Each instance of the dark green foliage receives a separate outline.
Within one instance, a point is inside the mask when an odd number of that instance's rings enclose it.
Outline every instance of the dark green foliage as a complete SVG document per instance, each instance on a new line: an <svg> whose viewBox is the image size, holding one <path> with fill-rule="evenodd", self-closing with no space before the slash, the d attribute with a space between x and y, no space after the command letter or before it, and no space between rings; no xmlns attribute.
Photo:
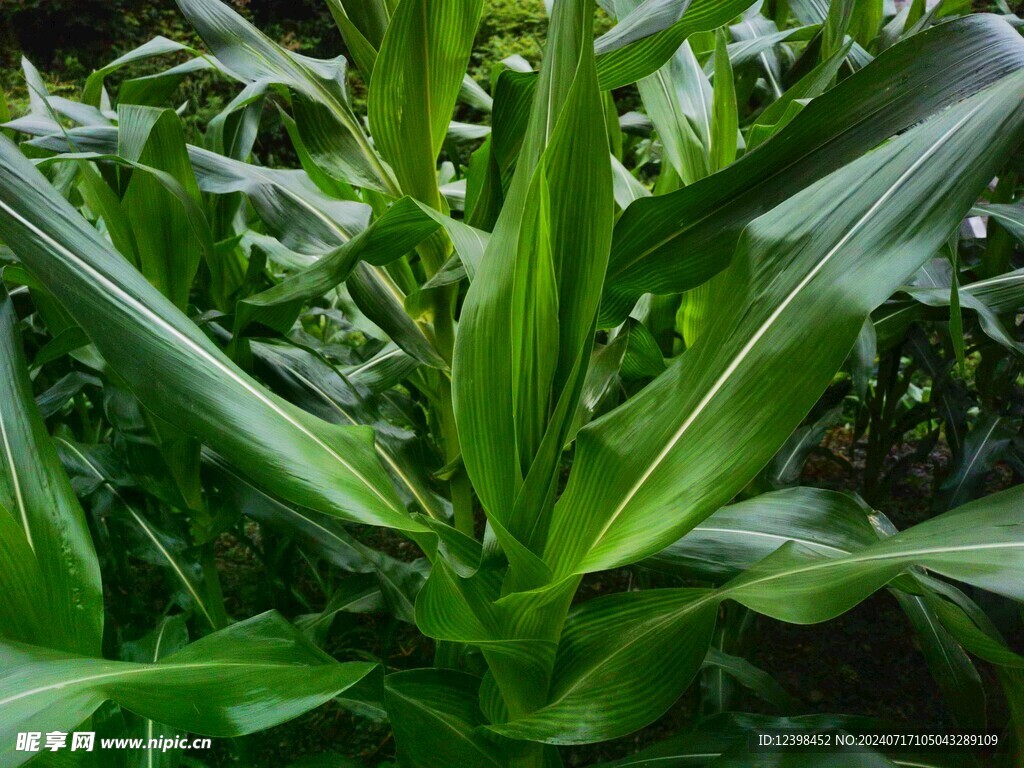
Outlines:
<svg viewBox="0 0 1024 768"><path fill-rule="evenodd" d="M997 768L1015 766L1024 747L1023 659L1015 652L1024 593L1024 250L1020 147L1024 134L1024 43L1014 23L955 4L721 0L568 0L519 4L478 0L325 0L327 4L175 0L190 29L151 6L23 5L7 34L51 22L54 39L29 53L74 85L46 81L30 63L0 144L0 767L26 764L16 733L72 728L89 718L106 735L189 731L221 738L214 753L143 755L149 768L252 767L559 768L626 758L718 768L752 765L747 739L761 729L812 734L963 727L1000 732ZM961 765L888 746L851 755L859 766ZM765 754L768 765L847 765L850 754ZM91 13L96 36L77 64L65 52ZM807 660L781 625L810 625ZM131 48L131 64L106 60Z"/></svg>

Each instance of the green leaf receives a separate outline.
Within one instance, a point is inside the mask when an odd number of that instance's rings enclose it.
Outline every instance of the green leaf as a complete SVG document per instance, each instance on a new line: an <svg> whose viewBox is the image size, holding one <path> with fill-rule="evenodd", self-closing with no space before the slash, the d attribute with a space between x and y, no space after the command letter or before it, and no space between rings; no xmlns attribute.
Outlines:
<svg viewBox="0 0 1024 768"><path fill-rule="evenodd" d="M496 747L473 732L485 722L478 703L479 679L453 670L431 669L416 669L385 676L385 702L392 721L400 768L442 768L453 765L469 768L497 768L505 764Z"/></svg>
<svg viewBox="0 0 1024 768"><path fill-rule="evenodd" d="M4 517L5 540L2 556L14 570L3 569L3 579L9 591L4 612L19 615L0 629L6 637L41 644L79 654L99 654L103 629L103 601L99 565L86 520L36 405L18 330L18 322L12 302L0 285L0 398L5 405L0 409L0 512Z"/></svg>
<svg viewBox="0 0 1024 768"><path fill-rule="evenodd" d="M73 326L61 331L42 347L36 354L29 368L33 371L49 363L60 359L89 344L89 339L79 327Z"/></svg>
<svg viewBox="0 0 1024 768"><path fill-rule="evenodd" d="M37 70L25 57L21 61L29 98L29 110L27 114L6 124L15 131L44 129L50 132L59 132L62 128L60 118L66 118L76 125L91 126L110 126L110 119L95 107L50 94L43 79Z"/></svg>
<svg viewBox="0 0 1024 768"><path fill-rule="evenodd" d="M631 317L621 333L626 337L626 351L621 363L620 372L624 380L633 380L655 377L666 371L666 364L656 340L646 326Z"/></svg>
<svg viewBox="0 0 1024 768"><path fill-rule="evenodd" d="M619 374L630 342L629 333L620 333L606 345L596 347L592 354L591 361L580 397L580 401L573 427L567 439L567 443L573 441L578 430L593 419L602 405L614 395L615 388L619 381ZM637 359L645 363L655 362L645 356ZM660 361L663 369L664 361L662 357Z"/></svg>
<svg viewBox="0 0 1024 768"><path fill-rule="evenodd" d="M472 224L492 231L508 190L530 121L530 109L535 97L538 74L532 71L521 72L506 68L501 70L494 85L491 138L474 155L468 171L467 190L468 221Z"/></svg>
<svg viewBox="0 0 1024 768"><path fill-rule="evenodd" d="M944 250L947 254L951 265L950 275L951 279L949 302L950 307L949 328L950 336L954 349L956 360L961 372L965 372L965 344L960 295L960 268L959 245L959 233L955 232L946 243Z"/></svg>
<svg viewBox="0 0 1024 768"><path fill-rule="evenodd" d="M827 490L799 487L762 495L721 509L674 544L643 562L647 567L686 578L722 582L735 577L789 541L828 557L851 553L897 532L885 517L874 512L858 498ZM964 727L984 727L984 695L977 671L966 655L940 623L924 597L892 588L893 594L913 625L926 661L949 706Z"/></svg>
<svg viewBox="0 0 1024 768"><path fill-rule="evenodd" d="M322 61L299 55L281 48L220 0L177 0L178 7L221 62L242 81L249 83L264 81L282 85L291 91L295 119L305 145L315 160L325 171L352 184L394 194L396 190L393 176L376 153L346 99L344 84L344 58Z"/></svg>
<svg viewBox="0 0 1024 768"><path fill-rule="evenodd" d="M684 184L691 184L711 173L709 155L712 130L713 99L711 86L689 45L684 42L670 60L653 74L638 81L637 85L646 110L654 125L669 160Z"/></svg>
<svg viewBox="0 0 1024 768"><path fill-rule="evenodd" d="M421 365L413 358L406 354L394 344L388 344L378 353L364 362L347 367L342 371L353 383L364 387L373 392L382 393L404 380Z"/></svg>
<svg viewBox="0 0 1024 768"><path fill-rule="evenodd" d="M590 41L593 8L587 0L575 0L555 6L546 60L536 90L530 122L507 199L463 307L453 366L454 402L466 467L487 513L520 542L540 541L559 454L573 419L593 340L593 327L605 268L613 206L612 179L602 100L598 91Z"/></svg>
<svg viewBox="0 0 1024 768"><path fill-rule="evenodd" d="M774 22L765 19L762 15L751 10L747 12L739 23L729 27L735 41L729 44L726 50L733 68L737 69L749 63L757 63L769 79L769 86L774 96L778 98L780 87L778 80L781 76L781 64L775 49L782 42L801 42L813 40L820 30L820 25L810 25L788 29L779 30ZM714 73L714 58L712 54L705 64L705 70Z"/></svg>
<svg viewBox="0 0 1024 768"><path fill-rule="evenodd" d="M304 171L275 169L253 165L190 146L189 154L201 190L210 194L225 195L240 192L246 194L268 231L286 245L305 253L321 253L336 247L362 231L369 223L370 207L361 203L329 197L319 190Z"/></svg>
<svg viewBox="0 0 1024 768"><path fill-rule="evenodd" d="M86 448L58 438L57 445L61 450L74 459L77 467L88 477L104 486L124 509L130 519L159 554L162 563L169 567L176 578L211 628L218 629L225 623L222 619L215 618L216 609L208 603L204 588L195 575L177 556L160 531L148 521L142 513L126 501L104 472L98 461L89 456Z"/></svg>
<svg viewBox="0 0 1024 768"><path fill-rule="evenodd" d="M888 50L869 65L813 101L772 139L772 150L751 152L729 168L699 183L664 196L639 200L630 206L616 225L599 327L617 326L644 292L676 293L703 282L728 265L742 229L759 215L893 135L913 125L946 106L988 86L1024 65L1024 41L1001 20L992 16L976 15L936 26ZM980 63L966 74L958 63L964 58Z"/></svg>
<svg viewBox="0 0 1024 768"><path fill-rule="evenodd" d="M210 635L155 663L143 664L74 656L35 646L0 641L0 703L5 715L0 726L0 760L13 768L29 761L35 754L14 751L16 733L27 731L72 730L109 699L138 715L185 731L217 737L235 737L280 724L325 703L365 678L377 665L359 662L339 663L316 648L276 613L266 613Z"/></svg>
<svg viewBox="0 0 1024 768"><path fill-rule="evenodd" d="M804 25L827 24L833 7L830 0L792 0L789 7L797 20ZM855 40L848 58L848 62L851 68L856 71L864 67L871 62L872 56ZM852 0L854 8L859 0ZM840 9L840 16L845 15ZM924 8L923 3L920 8Z"/></svg>
<svg viewBox="0 0 1024 768"><path fill-rule="evenodd" d="M401 0L389 23L375 63L369 89L368 105L369 121L376 145L394 170L402 191L437 210L442 210L437 180L436 161L446 136L468 63L484 0Z"/></svg>
<svg viewBox="0 0 1024 768"><path fill-rule="evenodd" d="M426 564L422 560L406 563L379 552L361 543L335 518L306 509L290 506L264 492L244 479L221 458L207 451L204 455L204 462L218 482L220 500L228 509L237 510L251 518L295 537L308 551L349 572L376 575L381 593L390 612L399 619L412 623L414 619L414 601L425 579Z"/></svg>
<svg viewBox="0 0 1024 768"><path fill-rule="evenodd" d="M365 229L315 262L312 266L287 278L272 288L244 299L238 304L235 333L241 333L251 322L258 322L284 333L292 327L304 303L322 296L355 274L353 295L357 302L368 305L370 319L378 323L402 349L422 363L440 369L448 367L420 329L406 313L404 307L389 285L390 279L376 268L401 258L440 229L445 230L465 263L471 264L479 260L487 237L470 227L433 210L410 198L402 198ZM359 263L365 259L370 267Z"/></svg>
<svg viewBox="0 0 1024 768"><path fill-rule="evenodd" d="M1019 139L1024 120L1014 102L1024 83L1019 73L950 109L792 197L746 229L729 272L729 298L711 326L669 371L622 407L578 433L574 469L565 493L556 506L545 557L557 574L580 573L626 563L659 550L731 498L768 461L822 393L847 356L867 316L940 247ZM765 380L773 381L773 397L763 398ZM787 375L795 366L801 377Z"/></svg>
<svg viewBox="0 0 1024 768"><path fill-rule="evenodd" d="M5 598L0 605L0 621L3 627L3 638L21 642L59 642L45 604L39 598L48 592L43 573L34 551L29 545L22 524L5 508L0 505L0 582Z"/></svg>
<svg viewBox="0 0 1024 768"><path fill-rule="evenodd" d="M1024 353L1024 345L1011 335L999 315L1024 307L1024 269L960 286L959 294L962 307L970 309L977 314L982 330L993 340L1009 349ZM927 317L926 307L945 307L950 304L950 289L915 287L905 287L902 292L913 298L914 302L894 301L875 312L874 322L880 348L889 348L896 340L904 338L911 324L915 321ZM948 318L948 311L943 315Z"/></svg>
<svg viewBox="0 0 1024 768"><path fill-rule="evenodd" d="M645 0L611 30L596 41L595 50L598 57L598 69L601 90L610 90L630 84L654 72L673 56L683 42L694 33L710 31L722 26L751 6L750 0Z"/></svg>
<svg viewBox="0 0 1024 768"><path fill-rule="evenodd" d="M304 302L320 297L346 280L361 259L368 258L376 265L383 265L402 257L437 230L440 225L422 212L420 207L411 199L404 198L388 209L384 215L354 237L320 258L309 268L290 277L269 289L240 301L234 333L240 333L250 322L258 322L283 332L292 327ZM443 363L435 353L430 359L430 363L440 367Z"/></svg>
<svg viewBox="0 0 1024 768"><path fill-rule="evenodd" d="M147 663L154 663L184 648L188 641L188 632L185 620L185 614L162 618L157 627L138 641L122 644L122 658L127 661ZM166 750L147 749L128 753L127 768L179 768L182 749ZM131 735L145 739L145 743L149 744L151 739L164 737L172 741L178 734L168 727L140 717L137 730Z"/></svg>
<svg viewBox="0 0 1024 768"><path fill-rule="evenodd" d="M371 80L379 46L383 39L388 22L388 11L384 0L372 0L368 2L349 0L328 0L328 7L357 66L366 82Z"/></svg>
<svg viewBox="0 0 1024 768"><path fill-rule="evenodd" d="M658 589L609 595L589 600L570 614L560 642L548 705L525 717L490 726L490 730L508 737L560 744L588 743L622 736L654 720L671 705L698 671L710 645L718 604L706 589Z"/></svg>
<svg viewBox="0 0 1024 768"><path fill-rule="evenodd" d="M799 428L794 432L774 457L766 472L769 482L775 487L782 487L795 484L799 481L808 457L818 447L829 431L842 420L842 407L839 406L827 412L815 421Z"/></svg>
<svg viewBox="0 0 1024 768"><path fill-rule="evenodd" d="M423 457L409 447L414 438L410 432L389 423L382 414L379 400L353 382L325 359L306 350L286 344L275 344L253 341L250 347L260 376L290 401L325 420L344 425L369 425L375 428L377 437L375 449L398 487L428 515L437 519L446 519L451 516L450 505L431 490L426 474Z"/></svg>
<svg viewBox="0 0 1024 768"><path fill-rule="evenodd" d="M166 70L123 81L118 87L117 100L119 105L136 104L154 106L166 106L173 98L176 90L187 77L212 72L226 76L231 74L210 54L197 52L198 56Z"/></svg>
<svg viewBox="0 0 1024 768"><path fill-rule="evenodd" d="M633 202L642 197L650 196L651 192L613 155L612 162L614 181L614 192L616 203L619 208L625 209Z"/></svg>
<svg viewBox="0 0 1024 768"><path fill-rule="evenodd" d="M1020 489L1011 489L964 506L847 555L831 557L798 544L787 544L728 584L722 591L750 608L775 618L797 623L813 623L830 619L842 613L913 564L923 566L934 572L1019 600L1024 593L1019 575L1023 562L1018 554L1024 545L1019 535L1023 525Z"/></svg>
<svg viewBox="0 0 1024 768"><path fill-rule="evenodd" d="M1021 601L1024 596L1024 558L1019 557L1024 545L1024 490L1018 487L973 503L897 534L847 552L789 542L717 590L682 589L652 590L599 597L585 603L569 617L558 652L549 702L544 708L489 729L508 737L560 744L586 743L622 736L653 721L673 703L699 669L709 645L720 603L728 598L767 616L794 623L818 623L838 616L915 565Z"/></svg>
<svg viewBox="0 0 1024 768"><path fill-rule="evenodd" d="M719 674L727 674L763 700L782 710L797 710L800 705L779 683L766 672L752 664L744 658L724 653L713 645L708 651L703 663L703 670L713 670Z"/></svg>
<svg viewBox="0 0 1024 768"><path fill-rule="evenodd" d="M972 498L988 473L999 459L1013 438L1018 433L1020 422L985 413L977 422L964 439L962 448L957 456L950 475L941 487L940 509L951 509L959 506Z"/></svg>
<svg viewBox="0 0 1024 768"><path fill-rule="evenodd" d="M958 294L961 307L972 310L977 316L981 328L990 338L1010 350L1024 354L1024 344L1011 335L999 313L1018 308L1024 304L1024 271L1018 271L959 287ZM917 301L930 306L944 306L951 303L952 291L944 297L936 297L936 290L911 288L905 291Z"/></svg>
<svg viewBox="0 0 1024 768"><path fill-rule="evenodd" d="M47 183L6 138L0 144L0 164L6 180L0 185L0 235L18 254L23 264L50 290L80 324L108 362L152 412L204 441L288 500L348 519L407 530L422 530L422 526L406 515L373 451L373 437L370 428L339 428L318 420L271 394L236 367L205 335L110 248Z"/></svg>
<svg viewBox="0 0 1024 768"><path fill-rule="evenodd" d="M200 191L216 195L245 194L270 232L287 246L306 253L318 254L336 247L367 227L371 210L369 206L362 203L332 198L323 193L304 171L269 168L250 164L189 144L188 152ZM74 150L112 156L116 154L118 145L118 130L112 127L73 128L65 133L44 135L28 143L33 146L64 153Z"/></svg>
<svg viewBox="0 0 1024 768"><path fill-rule="evenodd" d="M820 96L831 86L852 44L848 42L830 58L821 62L806 74L795 84L786 90L782 96L771 103L757 116L751 128L747 141L747 151L750 151L766 141L787 125L802 109L801 105L806 100Z"/></svg>
<svg viewBox="0 0 1024 768"><path fill-rule="evenodd" d="M295 626L300 629L319 647L323 647L335 618L340 613L364 613L381 611L383 607L381 591L375 579L369 575L357 575L343 580L331 596L323 611L319 613L296 617Z"/></svg>
<svg viewBox="0 0 1024 768"><path fill-rule="evenodd" d="M449 367L435 350L422 329L406 310L406 303L409 297L401 290L385 269L364 262L357 265L350 274L346 282L346 286L353 301L361 312L404 351L424 365L444 370Z"/></svg>
<svg viewBox="0 0 1024 768"><path fill-rule="evenodd" d="M716 37L716 45L714 53L714 93L712 115L712 127L710 137L710 160L711 168L716 171L725 168L735 160L739 133L738 122L738 114L733 69L727 49L726 39L723 31L719 30Z"/></svg>
<svg viewBox="0 0 1024 768"><path fill-rule="evenodd" d="M689 578L721 582L734 577L788 542L794 542L824 554L841 555L874 542L879 538L869 521L870 508L855 497L829 490L796 487L766 494L722 508L670 546L644 561L645 565L656 570Z"/></svg>
<svg viewBox="0 0 1024 768"><path fill-rule="evenodd" d="M855 0L851 20L847 31L854 39L858 43L863 46L869 46L881 30L882 24L885 14L883 0Z"/></svg>
<svg viewBox="0 0 1024 768"><path fill-rule="evenodd" d="M988 216L1005 229L1019 242L1024 240L1024 206L1020 205L1000 204L990 204L982 206L976 206L972 211L972 215Z"/></svg>
<svg viewBox="0 0 1024 768"><path fill-rule="evenodd" d="M191 285L199 265L201 245L181 204L158 180L148 173L134 173L124 193L121 203L133 231L140 272L181 310L187 306ZM181 121L174 111L135 106L122 106L119 110L119 156L165 172L180 184L197 205L201 203L201 196L187 153Z"/></svg>
<svg viewBox="0 0 1024 768"><path fill-rule="evenodd" d="M822 30L821 57L823 61L832 57L843 45L853 17L856 0L831 0Z"/></svg>
<svg viewBox="0 0 1024 768"><path fill-rule="evenodd" d="M82 94L82 102L99 108L105 78L127 65L157 57L184 52L199 54L195 49L162 36L157 36L138 47L122 55L99 69L93 71L86 80Z"/></svg>

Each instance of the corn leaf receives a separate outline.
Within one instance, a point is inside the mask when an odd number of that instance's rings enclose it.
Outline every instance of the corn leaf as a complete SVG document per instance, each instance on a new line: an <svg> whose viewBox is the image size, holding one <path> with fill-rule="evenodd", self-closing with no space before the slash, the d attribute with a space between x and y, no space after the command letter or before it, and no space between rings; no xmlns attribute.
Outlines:
<svg viewBox="0 0 1024 768"><path fill-rule="evenodd" d="M54 623L48 615L47 606L39 597L46 594L47 588L41 567L20 523L6 508L0 506L0 585L6 598L0 605L0 619L3 623L3 638L21 642L60 642L53 629Z"/></svg>
<svg viewBox="0 0 1024 768"><path fill-rule="evenodd" d="M573 475L555 510L545 559L560 573L595 571L654 553L730 499L777 450L820 395L851 349L866 316L936 251L1019 139L1024 120L1016 101L1024 83L1019 73L967 100L811 186L747 227L730 270L730 300L713 324L664 376L610 415L580 431ZM775 382L771 400L761 397L766 376ZM799 377L781 375L782 363L802 371ZM787 317L803 317L799 338ZM949 169L970 169L954 178Z"/></svg>
<svg viewBox="0 0 1024 768"><path fill-rule="evenodd" d="M1012 349L1017 349L1020 343L1009 334L999 315L1024 307L1024 270L1018 270L961 286L960 296L963 306L977 313L982 330L997 342ZM927 316L927 307L947 307L950 300L950 290L919 287L907 287L902 291L917 301L895 300L880 308L872 317L880 348L885 349L904 336L912 323Z"/></svg>
<svg viewBox="0 0 1024 768"><path fill-rule="evenodd" d="M204 440L271 489L291 501L352 520L410 530L423 528L406 516L385 473L374 456L372 431L368 428L339 428L319 420L270 394L227 359L186 317L165 299L103 241L53 189L9 141L2 140L0 158L6 181L0 187L0 233L30 271L63 303L140 400L156 414Z"/></svg>
<svg viewBox="0 0 1024 768"><path fill-rule="evenodd" d="M485 722L478 701L479 679L454 670L421 669L390 674L385 679L385 701L394 723L399 765L403 768L440 768L453 764L470 768L498 768L508 763L500 757L496 746L473 731Z"/></svg>
<svg viewBox="0 0 1024 768"><path fill-rule="evenodd" d="M582 605L570 614L558 651L549 704L527 716L488 727L503 736L562 744L576 744L615 738L652 722L672 704L702 665L721 601L729 598L765 615L793 623L817 623L836 617L915 565L1018 600L1024 595L1022 532L1024 528L1024 493L1018 488L996 494L849 553L828 551L790 541L718 590L680 589L649 590L598 597Z"/></svg>
<svg viewBox="0 0 1024 768"><path fill-rule="evenodd" d="M611 30L596 41L595 50L598 56L598 67L600 86L603 90L610 90L630 84L654 72L673 56L679 47L691 34L713 30L727 23L750 6L750 0L644 0Z"/></svg>
<svg viewBox="0 0 1024 768"><path fill-rule="evenodd" d="M423 462L424 457L409 446L415 440L409 431L389 423L381 413L379 400L367 390L354 384L349 378L321 357L295 346L252 341L251 350L261 377L290 401L325 420L344 425L370 425L375 427L377 439L375 447L384 465L400 490L425 513L437 519L448 519L451 514L450 505L430 488Z"/></svg>
<svg viewBox="0 0 1024 768"><path fill-rule="evenodd" d="M73 653L90 654L99 653L103 623L103 603L99 564L85 518L35 402L18 330L18 320L7 292L0 286L0 396L4 404L0 411L0 512L4 517L5 535L2 555L11 567L2 569L6 588L4 612L14 619L0 629L4 636L22 641L44 644Z"/></svg>
<svg viewBox="0 0 1024 768"><path fill-rule="evenodd" d="M180 309L186 308L190 288L199 265L201 247L198 236L189 224L187 215L180 202L150 173L134 173L122 197L122 205L133 230L140 268L144 276ZM187 153L180 119L173 111L137 106L122 106L119 112L119 155L129 160L163 171L177 181L197 205L202 201Z"/></svg>
<svg viewBox="0 0 1024 768"><path fill-rule="evenodd" d="M464 305L453 365L453 393L465 464L487 512L515 537L525 542L543 535L542 511L547 504L553 470L571 422L590 353L592 333L610 238L609 222L613 208L612 179L603 112L590 45L592 6L584 0L558 4L553 18L549 53L537 87L530 122L508 196ZM526 482L526 491L521 502L516 498Z"/></svg>
<svg viewBox="0 0 1024 768"><path fill-rule="evenodd" d="M616 226L600 320L601 327L617 326L644 292L675 293L700 284L727 266L741 231L754 218L893 135L1024 66L1024 41L1001 20L992 16L978 15L942 24L893 47L863 69L813 101L770 141L771 150L752 152L727 169L697 184L667 195L639 200L628 208ZM965 59L976 63L967 76L959 63Z"/></svg>
<svg viewBox="0 0 1024 768"><path fill-rule="evenodd" d="M354 185L394 193L395 185L391 172L377 155L345 96L343 58L327 61L312 59L281 48L220 0L179 0L178 7L224 66L241 80L248 83L263 81L285 86L292 92L294 116L305 146L318 164L329 173Z"/></svg>
<svg viewBox="0 0 1024 768"><path fill-rule="evenodd" d="M225 623L222 618L215 618L216 609L210 605L204 588L194 572L176 554L163 533L150 523L143 514L126 500L112 483L101 465L85 446L75 445L58 437L56 442L70 471L79 470L88 481L106 489L122 508L128 517L138 528L143 536L153 547L159 556L160 562L170 569L199 612L213 629L220 628Z"/></svg>
<svg viewBox="0 0 1024 768"><path fill-rule="evenodd" d="M484 0L401 0L392 16L376 59L370 84L368 108L370 124L377 147L392 167L403 191L435 209L441 209L436 170L436 161L446 136L468 62Z"/></svg>
<svg viewBox="0 0 1024 768"><path fill-rule="evenodd" d="M377 665L361 662L339 663L316 648L276 613L266 613L206 637L155 663L143 664L74 656L35 646L0 641L0 706L5 714L0 727L0 761L15 768L35 756L32 752L14 752L16 733L30 731L72 730L109 699L138 715L185 731L219 737L235 737L283 723L333 698L367 677Z"/></svg>
<svg viewBox="0 0 1024 768"><path fill-rule="evenodd" d="M637 86L646 109L662 142L667 156L684 184L690 184L710 174L709 149L711 143L713 100L712 89L690 46L684 43L668 62L651 75L638 81Z"/></svg>
<svg viewBox="0 0 1024 768"><path fill-rule="evenodd" d="M336 247L367 227L371 210L369 206L362 203L331 198L318 189L305 171L269 168L253 165L189 144L188 152L200 191L216 195L245 193L270 233L287 246L305 253L318 254ZM28 144L60 153L73 151L97 153L101 155L117 155L118 132L116 127L71 128L67 133L43 135Z"/></svg>
<svg viewBox="0 0 1024 768"><path fill-rule="evenodd" d="M897 532L887 518L874 512L858 498L831 491L808 488L794 488L767 494L723 508L671 546L644 562L648 567L687 578L721 582L737 576L788 542L829 557L841 556L858 550ZM892 593L914 626L925 659L949 706L963 727L984 728L984 693L978 673L965 652L942 625L924 597L892 588Z"/></svg>

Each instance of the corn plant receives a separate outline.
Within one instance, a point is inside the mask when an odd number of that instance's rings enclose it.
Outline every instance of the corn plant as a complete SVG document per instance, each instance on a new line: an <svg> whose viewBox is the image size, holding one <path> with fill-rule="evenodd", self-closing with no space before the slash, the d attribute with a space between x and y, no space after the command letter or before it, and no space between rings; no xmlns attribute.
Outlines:
<svg viewBox="0 0 1024 768"><path fill-rule="evenodd" d="M1024 303L1011 239L991 241L978 281L962 284L955 235L968 215L1019 227L1012 168L1024 131L1024 41L1008 19L906 5L893 16L878 2L751 4L749 0L617 0L601 3L598 39L592 0L553 0L540 70L517 58L496 65L489 89L466 76L483 0L328 0L367 95L365 116L348 93L347 59L316 60L280 47L220 0L176 0L208 51L160 38L93 72L78 102L54 96L26 61L29 112L8 122L0 142L0 237L6 289L0 297L0 581L0 764L16 767L34 756L14 749L17 732L83 729L115 710L126 728L234 737L270 728L332 700L390 722L400 766L558 766L568 747L618 739L655 722L699 677L704 721L625 764L736 765L751 733L784 726L800 732L866 727L841 715L784 719L731 713L728 679L797 714L793 700L723 641L719 627L748 625L751 614L802 624L828 621L886 587L906 612L958 724L985 728L984 693L972 656L992 665L1012 713L1001 755L1010 765L1024 726L1022 662L958 582L1010 601L1024 601L1024 496L1018 487L978 498L953 494L949 511L902 531L855 495L799 486L761 493L766 466L792 483L806 418L840 371L861 360L860 376L925 314L954 312L952 343L963 343L962 306L1015 357L1021 350L1014 314ZM265 561L306 560L322 584L326 607L289 620L275 611L247 618L226 603L215 562L219 537L245 527L256 520ZM386 612L433 641L434 666L399 670L369 658L339 661L320 646L338 613ZM126 607L104 595L104 579L130 590L125 558L140 551L168 575L168 605L129 654L118 629ZM206 127L187 129L170 101L178 82L199 73L241 86ZM577 599L587 575L638 565L668 575L651 587ZM296 168L261 165L258 139L270 123L287 135ZM106 81L124 67L170 54L181 64L121 82L113 99ZM611 91L635 84L644 112L619 115ZM919 270L953 254L947 285L923 285Z"/></svg>

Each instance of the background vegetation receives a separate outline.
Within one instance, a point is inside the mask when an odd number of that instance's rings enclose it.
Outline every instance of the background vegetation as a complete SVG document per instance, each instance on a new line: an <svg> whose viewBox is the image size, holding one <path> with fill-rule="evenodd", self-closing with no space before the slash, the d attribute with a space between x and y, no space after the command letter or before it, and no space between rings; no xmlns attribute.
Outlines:
<svg viewBox="0 0 1024 768"><path fill-rule="evenodd" d="M1012 151L953 243L915 276L914 293L899 293L873 314L873 328L897 327L889 335L866 333L795 434L739 496L746 499L799 486L855 492L902 530L1024 480L1024 381L1021 370L1020 290L1009 298L987 295L951 310L956 287L1017 274L1024 265L1021 155ZM109 618L104 650L130 658L151 640L153 617L196 608L173 571L117 503L119 491L146 513L227 616L244 618L273 608L296 620L335 658L382 660L390 672L424 668L443 656L445 647L416 632L406 608L329 610L332 599L354 583L281 527L236 514L243 505L214 482L204 483L209 505L201 516L178 515L183 505L154 448L143 410L117 377L95 379L102 365L80 351L84 338L58 331L60 312L27 306L24 292L18 297L24 343L49 430L58 438L93 445L114 479L104 488L73 475L94 520L108 521L115 546L101 550ZM936 651L909 622L898 594L882 591L834 621L810 627L773 621L734 604L723 610L715 648L749 664L727 675L710 668L666 716L629 736L562 750L567 765L587 765L623 757L685 729L697 719L734 711L765 715L843 712L940 729L983 722L1012 735L1024 719L1000 666L972 663L957 644L959 679L936 667ZM78 100L89 72L159 34L200 48L204 44L176 8L162 3L41 1L0 5L2 84L16 116L30 109L17 54L21 50L43 73L51 95ZM334 701L282 726L244 738L219 740L216 753L186 756L213 765L283 765L291 759L329 750L342 756L329 765L392 765L395 740L388 724ZM587 418L609 411L646 390L689 345L701 322L698 298L674 293L651 301L615 335L601 330L597 349L620 351L619 363ZM241 302L301 271L306 262L276 263L290 254L248 246L227 295L204 265L181 305L240 365L315 414L324 408L285 374L304 369L268 366L244 344L227 346L229 322ZM345 294L305 302L294 328L256 322L244 338L265 352L283 341L307 364L322 360L348 372L376 359L388 340ZM662 195L677 191L690 167L666 151L667 121L632 110L652 111L632 85L614 91L623 130L612 129L614 150L636 185ZM432 434L410 448L430 473L424 484L437 491L459 470L459 457L445 456L427 381L412 376L372 398L378 425L404 446L407 433ZM495 63L516 54L537 67L548 26L542 3L498 0L486 3L468 71L489 92ZM235 7L287 50L325 59L346 49L322 0L235 3ZM735 89L741 128L748 141L761 111L806 75L819 53L817 36L773 47L765 67L782 75L776 95L749 59L736 66ZM669 556L585 576L579 600L642 589L687 587L708 582ZM290 141L278 102L266 104L250 162L264 167L306 168L332 201L382 203L316 173ZM186 140L214 148L221 137L209 127L238 91L237 84L204 74L184 81L167 104L189 103L183 114ZM421 585L423 563L410 543L387 530L350 526L357 543L383 555L410 584ZM215 195L204 196L204 215L217 224L218 246L242 251L233 235L238 222L267 234L244 202L226 212ZM972 591L1011 649L1024 645L1019 605ZM444 143L445 181L464 180L481 145L480 137ZM971 9L951 2L929 17L923 3L915 3L900 32L907 35ZM356 113L365 115L367 87L353 66L347 79ZM72 182L53 167L46 172L89 216L95 213ZM705 68L713 71L717 40L710 33L698 39ZM486 113L462 103L455 116L468 124L489 123ZM111 187L125 197L129 178L98 163ZM164 59L132 68L131 77L167 69ZM494 222L479 199L474 224L489 231ZM100 714L104 727L122 727L116 707ZM420 319L431 314L410 300L408 307ZM992 7L1019 27L1008 6ZM107 80L115 104L119 76ZM769 6L783 20L784 3Z"/></svg>
<svg viewBox="0 0 1024 768"><path fill-rule="evenodd" d="M23 106L27 95L20 72L20 57L25 54L43 74L55 95L74 95L92 70L158 35L198 45L201 41L173 4L143 0L14 0L0 5L0 85L15 108ZM514 54L520 55L537 64L548 23L541 0L522 2L514 0L487 0L469 69L475 78L485 83L491 64ZM343 42L325 3L318 0L234 0L232 5L287 49L325 59L344 49ZM201 110L196 119L215 114L222 95L210 80L193 85L190 94ZM141 75L147 71L144 64L137 70Z"/></svg>

